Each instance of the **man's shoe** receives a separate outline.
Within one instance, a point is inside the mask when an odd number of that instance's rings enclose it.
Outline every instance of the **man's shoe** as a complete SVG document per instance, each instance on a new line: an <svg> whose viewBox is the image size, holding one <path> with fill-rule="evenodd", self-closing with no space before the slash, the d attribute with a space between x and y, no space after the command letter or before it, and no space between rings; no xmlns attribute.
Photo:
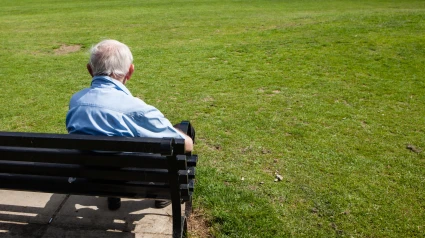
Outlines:
<svg viewBox="0 0 425 238"><path fill-rule="evenodd" d="M155 207L158 208L164 208L171 204L171 200L155 200Z"/></svg>
<svg viewBox="0 0 425 238"><path fill-rule="evenodd" d="M121 198L112 197L108 197L107 202L108 200L108 206L109 210L116 210L120 208L121 204Z"/></svg>

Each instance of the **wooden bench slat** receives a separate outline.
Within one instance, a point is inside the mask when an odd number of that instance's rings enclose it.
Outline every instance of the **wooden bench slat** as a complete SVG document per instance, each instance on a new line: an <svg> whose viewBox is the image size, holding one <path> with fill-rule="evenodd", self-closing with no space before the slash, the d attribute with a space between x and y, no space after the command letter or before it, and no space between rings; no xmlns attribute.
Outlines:
<svg viewBox="0 0 425 238"><path fill-rule="evenodd" d="M192 167L196 167L198 160L198 156L196 155L190 155L187 160L187 162L188 166Z"/></svg>
<svg viewBox="0 0 425 238"><path fill-rule="evenodd" d="M135 152L156 153L164 155L171 155L174 153L181 154L185 153L183 152L180 145L173 149L172 143L184 145L184 139L164 138L152 138L130 137L118 137L100 136L69 134L58 134L36 133L12 132L0 132L0 145L5 146L16 146L23 147L46 148L71 149L94 151L96 150L103 151L118 151Z"/></svg>
<svg viewBox="0 0 425 238"><path fill-rule="evenodd" d="M111 196L133 198L147 198L170 199L169 186L158 184L155 185L151 184L129 183L112 183L109 181L101 181L78 179L71 183L69 183L68 178L60 177L41 176L23 175L18 175L0 174L0 184L2 189L8 189L26 191L56 193L82 195L99 196ZM185 195L189 194L189 189L186 185L181 188L181 193Z"/></svg>
<svg viewBox="0 0 425 238"><path fill-rule="evenodd" d="M38 162L72 164L78 163L91 166L129 167L127 166L142 168L149 168L168 169L168 164L166 156L161 156L157 154L137 153L107 153L84 151L65 149L55 149L16 147L12 147L0 146L0 153L1 155L0 160L8 160L19 161ZM179 161L178 168L181 169L187 169L186 157L183 155L177 155Z"/></svg>
<svg viewBox="0 0 425 238"><path fill-rule="evenodd" d="M79 165L63 164L39 163L7 161L0 161L0 173L39 175L67 177L74 177L92 179L117 180L120 181L138 181L157 182L168 183L168 171L163 169L149 169L127 168L113 169L102 167L83 166Z"/></svg>

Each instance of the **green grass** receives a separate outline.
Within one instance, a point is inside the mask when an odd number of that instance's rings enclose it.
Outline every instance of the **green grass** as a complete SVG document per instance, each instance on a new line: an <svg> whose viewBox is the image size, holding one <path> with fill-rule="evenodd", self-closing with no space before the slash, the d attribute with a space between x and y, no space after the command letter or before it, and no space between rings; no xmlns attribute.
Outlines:
<svg viewBox="0 0 425 238"><path fill-rule="evenodd" d="M425 152L414 153L405 148L408 143L425 150L425 80L425 2L412 0L396 1L389 0L357 1L340 0L254 1L167 1L163 0L141 1L0 1L0 78L1 82L0 107L0 130L13 131L66 132L64 124L68 101L72 94L91 83L85 68L90 46L105 38L117 39L129 45L134 53L136 71L128 86L134 95L157 107L174 122L189 118L198 129L196 151L200 156L195 202L195 207L203 209L215 237L425 237ZM81 45L81 51L60 55L53 53L60 45ZM276 172L283 176L282 182L274 182Z"/></svg>

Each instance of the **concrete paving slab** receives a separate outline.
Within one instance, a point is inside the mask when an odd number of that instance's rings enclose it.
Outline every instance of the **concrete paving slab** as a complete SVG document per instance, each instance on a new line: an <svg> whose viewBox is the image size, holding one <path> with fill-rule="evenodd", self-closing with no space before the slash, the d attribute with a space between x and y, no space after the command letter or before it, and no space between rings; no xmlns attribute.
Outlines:
<svg viewBox="0 0 425 238"><path fill-rule="evenodd" d="M109 232L104 230L100 230L89 228L84 229L80 228L62 227L57 227L52 225L47 229L41 238L59 238L57 237L64 238L106 238L136 238L137 234L130 232Z"/></svg>
<svg viewBox="0 0 425 238"><path fill-rule="evenodd" d="M57 227L52 224L51 225L43 224L16 224L6 223L4 224L0 222L0 238L35 238L33 237L41 238L100 238L171 238L171 235L161 234L137 233L133 231L131 232L123 232L115 231L99 230L88 227L84 229L80 227L79 228L73 227Z"/></svg>
<svg viewBox="0 0 425 238"><path fill-rule="evenodd" d="M3 238L27 238L42 237L42 236L47 228L47 224L36 224L20 223L16 222L0 221L0 237Z"/></svg>
<svg viewBox="0 0 425 238"><path fill-rule="evenodd" d="M154 200L132 199L122 199L122 205L120 209L116 211L110 211L107 207L106 198L101 197L81 196L71 196L55 194L24 192L16 191L0 190L0 237L10 238L11 237L28 238L32 237L45 238L57 237L64 238L84 237L125 238L167 238L172 237L172 213L171 206L161 209L154 208ZM51 216L54 219L49 223Z"/></svg>
<svg viewBox="0 0 425 238"><path fill-rule="evenodd" d="M107 207L106 198L102 197L82 196L70 196L52 222L55 227L66 227L75 228L79 227L84 229L89 228L95 230L103 230L111 233L128 232L134 233L136 237L171 237L172 231L172 213L171 206L161 209L154 208L154 200L132 199L122 199L121 208L115 211L110 211Z"/></svg>
<svg viewBox="0 0 425 238"><path fill-rule="evenodd" d="M46 193L40 193L16 191L0 190L0 221L4 221L20 223L47 224L56 211L60 204L65 199L66 195Z"/></svg>

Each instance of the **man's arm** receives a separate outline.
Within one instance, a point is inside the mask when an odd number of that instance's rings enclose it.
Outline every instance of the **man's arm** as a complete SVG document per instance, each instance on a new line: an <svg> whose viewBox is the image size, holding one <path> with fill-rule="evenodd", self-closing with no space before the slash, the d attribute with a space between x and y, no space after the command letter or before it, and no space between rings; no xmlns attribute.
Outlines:
<svg viewBox="0 0 425 238"><path fill-rule="evenodd" d="M191 138L182 131L179 129L177 128L175 129L182 133L185 137L185 152L187 153L193 151L193 142L192 138Z"/></svg>
<svg viewBox="0 0 425 238"><path fill-rule="evenodd" d="M144 108L144 112L136 114L137 118L138 119L134 119L134 114L133 116L133 120L137 125L141 131L146 133L140 133L144 136L151 136L145 132L149 131L156 135L153 137L175 137L177 132L180 136L184 136L185 142L185 152L187 153L193 151L193 139L180 129L176 126L179 124L172 126L169 120L164 117L164 116L159 110L152 106L145 103L141 99L137 98Z"/></svg>

